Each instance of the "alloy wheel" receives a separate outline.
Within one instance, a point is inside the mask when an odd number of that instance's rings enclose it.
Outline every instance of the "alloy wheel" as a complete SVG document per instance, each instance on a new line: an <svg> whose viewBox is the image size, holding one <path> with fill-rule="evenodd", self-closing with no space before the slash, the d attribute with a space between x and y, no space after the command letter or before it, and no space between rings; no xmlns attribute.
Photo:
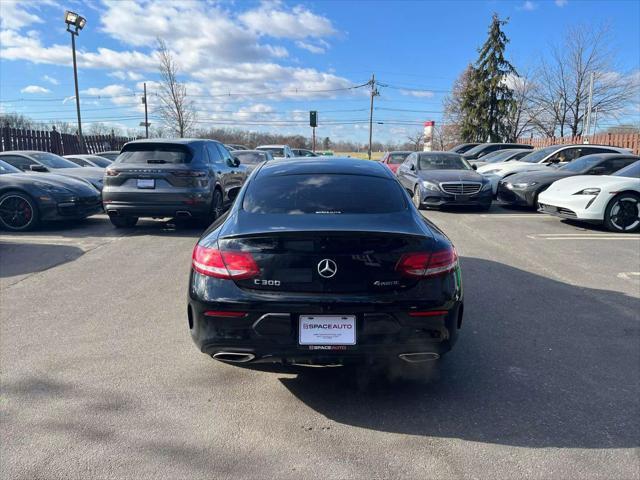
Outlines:
<svg viewBox="0 0 640 480"><path fill-rule="evenodd" d="M631 197L622 197L613 204L610 214L610 222L615 228L621 231L630 231L637 227L640 223L640 203L637 198Z"/></svg>
<svg viewBox="0 0 640 480"><path fill-rule="evenodd" d="M33 221L34 213L34 208L28 200L22 196L18 195L10 195L5 197L4 197L0 203L0 217L4 225L8 228L15 230L22 230L28 228Z"/></svg>

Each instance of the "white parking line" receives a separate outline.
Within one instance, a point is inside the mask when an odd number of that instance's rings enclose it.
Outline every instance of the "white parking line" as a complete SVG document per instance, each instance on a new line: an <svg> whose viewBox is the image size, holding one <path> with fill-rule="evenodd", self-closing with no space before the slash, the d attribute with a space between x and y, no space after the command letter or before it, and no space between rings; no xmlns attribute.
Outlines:
<svg viewBox="0 0 640 480"><path fill-rule="evenodd" d="M640 235L634 234L612 233L599 233L593 232L579 233L576 232L572 233L548 234L539 234L527 235L527 237L536 240L536 239L547 240L636 240L640 240Z"/></svg>
<svg viewBox="0 0 640 480"><path fill-rule="evenodd" d="M557 218L548 215L526 214L481 214L480 217L484 218L507 219L512 219L525 218L534 219L557 220Z"/></svg>
<svg viewBox="0 0 640 480"><path fill-rule="evenodd" d="M622 279L629 280L640 280L640 272L622 272L617 274L617 277Z"/></svg>

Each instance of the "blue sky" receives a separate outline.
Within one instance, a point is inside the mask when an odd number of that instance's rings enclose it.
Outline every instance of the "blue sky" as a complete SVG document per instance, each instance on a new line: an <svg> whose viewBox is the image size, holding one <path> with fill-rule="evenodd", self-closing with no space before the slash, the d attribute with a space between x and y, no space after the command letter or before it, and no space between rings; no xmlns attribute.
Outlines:
<svg viewBox="0 0 640 480"><path fill-rule="evenodd" d="M475 60L493 12L511 20L505 30L511 40L507 55L519 71L528 71L546 57L550 43L559 43L567 29L575 25L596 26L606 23L610 26L611 40L618 54L616 70L627 75L640 70L640 1L583 1L573 0L408 2L394 1L319 1L315 2L203 1L167 2L158 0L133 2L104 0L20 2L0 1L0 108L6 112L16 111L43 121L58 119L75 122L70 40L63 23L64 9L73 9L87 18L87 25L78 38L80 85L85 132L96 121L126 129L136 127L141 120L141 82L147 81L153 124L158 124L154 97L157 61L154 56L155 37L161 36L176 55L198 114L198 126L234 126L254 130L309 134L307 110L319 110L318 136L363 141L367 138L368 97L364 88L347 90L368 80L373 72L384 86L376 99L375 132L377 139L403 141L405 136L418 130L423 120L442 120L442 99L465 66Z"/></svg>

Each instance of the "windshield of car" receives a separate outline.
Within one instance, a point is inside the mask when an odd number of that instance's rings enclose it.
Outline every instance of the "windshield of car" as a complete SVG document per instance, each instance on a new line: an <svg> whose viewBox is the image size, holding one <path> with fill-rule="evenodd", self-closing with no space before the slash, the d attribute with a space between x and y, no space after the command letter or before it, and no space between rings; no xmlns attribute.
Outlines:
<svg viewBox="0 0 640 480"><path fill-rule="evenodd" d="M552 146L533 151L518 160L522 162L533 163L538 163L544 159L544 158L553 153L561 148L561 146L554 145Z"/></svg>
<svg viewBox="0 0 640 480"><path fill-rule="evenodd" d="M632 178L640 178L640 160L630 165L627 166L614 173L613 176L627 177Z"/></svg>
<svg viewBox="0 0 640 480"><path fill-rule="evenodd" d="M283 157L285 156L284 149L280 147L260 147L256 149L258 150L267 151L271 153L274 157Z"/></svg>
<svg viewBox="0 0 640 480"><path fill-rule="evenodd" d="M78 165L57 155L46 152L30 153L29 155L33 158L47 167L56 169L59 168L78 168Z"/></svg>
<svg viewBox="0 0 640 480"><path fill-rule="evenodd" d="M146 143L133 143L125 146L117 160L118 163L132 163L155 164L180 164L189 163L192 158L191 152L187 146L178 144Z"/></svg>
<svg viewBox="0 0 640 480"><path fill-rule="evenodd" d="M402 211L407 208L404 192L396 181L391 179L364 175L330 174L310 175L296 174L258 177L250 183L245 194L242 208L250 213L273 214L378 214Z"/></svg>
<svg viewBox="0 0 640 480"><path fill-rule="evenodd" d="M88 159L94 164L100 167L105 168L109 166L112 162L108 159L97 156L89 156Z"/></svg>
<svg viewBox="0 0 640 480"><path fill-rule="evenodd" d="M515 154L513 150L502 150L500 151L494 152L486 156L481 158L481 161L488 163L497 163L505 161L511 158Z"/></svg>
<svg viewBox="0 0 640 480"><path fill-rule="evenodd" d="M266 154L264 153L243 151L234 151L234 155L239 158L242 164L251 165L255 165L267 160Z"/></svg>
<svg viewBox="0 0 640 480"><path fill-rule="evenodd" d="M399 152L397 153L390 153L388 163L391 164L399 164L403 163L406 158L410 153L408 152Z"/></svg>
<svg viewBox="0 0 640 480"><path fill-rule="evenodd" d="M19 173L21 173L21 171L13 166L5 162L0 160L0 174Z"/></svg>
<svg viewBox="0 0 640 480"><path fill-rule="evenodd" d="M565 171L576 172L581 172L587 170L604 159L599 155L588 155L572 161L563 166L559 167L559 170Z"/></svg>
<svg viewBox="0 0 640 480"><path fill-rule="evenodd" d="M459 155L448 153L432 153L428 154L419 155L419 170L472 170L470 164Z"/></svg>

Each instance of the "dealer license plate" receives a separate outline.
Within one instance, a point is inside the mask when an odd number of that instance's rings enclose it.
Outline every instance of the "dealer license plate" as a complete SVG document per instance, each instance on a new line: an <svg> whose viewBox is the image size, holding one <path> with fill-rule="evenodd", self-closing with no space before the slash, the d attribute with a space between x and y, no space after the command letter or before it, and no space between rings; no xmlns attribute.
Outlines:
<svg viewBox="0 0 640 480"><path fill-rule="evenodd" d="M154 189L155 187L155 179L137 179L137 188L144 189Z"/></svg>
<svg viewBox="0 0 640 480"><path fill-rule="evenodd" d="M469 195L456 195L455 198L456 201L465 202L465 201L469 201Z"/></svg>
<svg viewBox="0 0 640 480"><path fill-rule="evenodd" d="M352 315L341 316L339 315L316 315L312 316L300 316L299 327L299 345L356 345L356 317Z"/></svg>

